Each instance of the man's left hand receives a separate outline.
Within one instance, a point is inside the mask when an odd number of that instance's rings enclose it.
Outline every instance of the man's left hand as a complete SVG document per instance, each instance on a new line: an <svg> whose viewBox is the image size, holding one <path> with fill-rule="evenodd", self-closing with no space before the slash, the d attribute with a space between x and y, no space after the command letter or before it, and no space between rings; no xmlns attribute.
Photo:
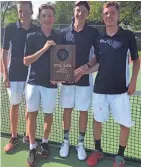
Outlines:
<svg viewBox="0 0 141 167"><path fill-rule="evenodd" d="M81 76L86 74L87 69L88 71L88 67L85 63L85 65L81 66L74 71L74 75L79 76L77 75L81 75Z"/></svg>

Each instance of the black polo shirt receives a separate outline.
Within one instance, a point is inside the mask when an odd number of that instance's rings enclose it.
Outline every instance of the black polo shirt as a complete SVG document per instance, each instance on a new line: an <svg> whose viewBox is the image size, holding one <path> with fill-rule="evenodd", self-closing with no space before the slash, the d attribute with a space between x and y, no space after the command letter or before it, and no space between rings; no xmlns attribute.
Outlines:
<svg viewBox="0 0 141 167"><path fill-rule="evenodd" d="M83 30L82 30L78 32L75 31L73 25L70 25L70 26L63 29L62 30L64 37L65 35L65 39L68 45L69 44L75 44L76 46L76 69L81 66L89 62L89 58L90 52L91 47L94 46L95 54L99 55L97 54L99 53L96 44L96 40L95 40L98 36L99 34L97 30L97 29L94 28L86 24L85 23ZM88 86L90 85L89 80L89 75L84 75L76 84L76 85L81 86ZM65 85L72 85L67 83L66 83Z"/></svg>
<svg viewBox="0 0 141 167"><path fill-rule="evenodd" d="M133 61L138 59L138 54L136 42L134 33L128 30L125 30L121 28L119 28L118 32L114 35L111 37L106 34L107 33L101 34L101 35L98 40L99 54L97 58L100 64L97 76L96 77L95 83L94 92L100 94L121 94L127 92L128 88L129 80L128 70L129 60L129 52L130 50L130 54Z"/></svg>
<svg viewBox="0 0 141 167"><path fill-rule="evenodd" d="M58 87L56 85L52 85L50 81L50 54L51 46L36 62L32 63L30 67L28 83L30 84L43 86L49 88L54 88ZM47 41L48 40L52 40L57 44L62 44L64 43L64 39L62 33L58 31L53 30L50 36L46 37L43 33L41 29L41 27L40 27L36 29L36 31L27 35L26 45L25 52L25 56L28 56L35 53L44 47L44 46Z"/></svg>
<svg viewBox="0 0 141 167"><path fill-rule="evenodd" d="M10 61L8 69L9 73L9 80L12 81L26 81L28 70L28 68L23 64L24 50L25 45L26 35L31 32L34 31L35 26L33 24L31 28L32 29L26 30L21 27L20 21L17 21L19 22L9 24L5 29L5 31L3 43L3 49L8 50L10 50L10 59L9 59Z"/></svg>

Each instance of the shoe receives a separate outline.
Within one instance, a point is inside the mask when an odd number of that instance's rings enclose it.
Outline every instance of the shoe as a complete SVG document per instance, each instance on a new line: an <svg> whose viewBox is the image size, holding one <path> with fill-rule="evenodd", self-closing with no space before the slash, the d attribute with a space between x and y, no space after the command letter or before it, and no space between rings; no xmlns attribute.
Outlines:
<svg viewBox="0 0 141 167"><path fill-rule="evenodd" d="M24 136L23 139L23 143L29 144L29 136Z"/></svg>
<svg viewBox="0 0 141 167"><path fill-rule="evenodd" d="M113 167L124 167L125 162L123 157L122 156L118 156L118 154L115 158L114 162Z"/></svg>
<svg viewBox="0 0 141 167"><path fill-rule="evenodd" d="M48 158L50 154L49 148L48 147L48 143L42 143L41 146L41 153L44 158Z"/></svg>
<svg viewBox="0 0 141 167"><path fill-rule="evenodd" d="M84 146L84 144L83 143L79 143L76 148L77 152L77 155L79 160L85 160L87 156Z"/></svg>
<svg viewBox="0 0 141 167"><path fill-rule="evenodd" d="M103 152L101 152L97 150L95 150L89 157L87 161L87 165L90 167L93 167L98 164L98 163L103 157Z"/></svg>
<svg viewBox="0 0 141 167"><path fill-rule="evenodd" d="M11 137L11 138L8 144L4 147L4 151L5 153L9 153L13 151L14 149L19 143L20 142L18 137Z"/></svg>
<svg viewBox="0 0 141 167"><path fill-rule="evenodd" d="M34 166L36 163L36 149L33 149L29 151L29 154L27 160L27 164L30 166Z"/></svg>
<svg viewBox="0 0 141 167"><path fill-rule="evenodd" d="M61 146L60 153L60 157L65 158L68 156L69 152L69 141L68 140L64 140L64 142Z"/></svg>

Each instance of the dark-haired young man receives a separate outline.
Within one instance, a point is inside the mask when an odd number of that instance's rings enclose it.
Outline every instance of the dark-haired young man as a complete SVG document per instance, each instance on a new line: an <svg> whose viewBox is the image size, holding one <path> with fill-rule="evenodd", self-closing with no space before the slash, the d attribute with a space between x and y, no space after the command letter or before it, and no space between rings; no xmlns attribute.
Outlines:
<svg viewBox="0 0 141 167"><path fill-rule="evenodd" d="M27 159L28 166L29 165L34 165L36 162L36 155L37 145L35 140L36 124L36 120L39 108L41 102L42 110L45 114L44 119L44 133L42 141L41 149L42 155L44 158L48 158L49 154L48 141L50 131L53 119L53 113L55 109L57 92L57 85L53 85L50 81L50 52L51 46L53 46L57 44L63 44L63 41L64 42L62 34L53 30L53 26L55 21L55 14L54 16L55 11L54 7L51 5L43 4L39 9L39 15L40 27L37 28L36 31L27 35L25 54L24 63L26 66L30 65L29 80L28 78L26 89L26 98L27 110L29 118L28 120L29 130L29 136L30 142L29 155Z"/></svg>
<svg viewBox="0 0 141 167"><path fill-rule="evenodd" d="M63 119L64 123L64 141L61 147L60 152L60 156L63 157L67 157L69 152L69 134L71 123L71 115L73 108L74 108L79 111L80 111L79 124L79 133L78 146L76 147L77 151L77 155L79 160L83 160L86 159L86 152L84 146L84 139L87 126L88 114L88 110L91 104L92 94L92 81L91 83L92 76L86 75L85 75L76 83L66 83L62 84L61 88L60 97L60 103L61 105L64 109L64 115ZM90 27L86 22L86 20L89 14L90 8L89 3L86 1L78 1L75 3L74 12L74 17L70 26L62 30L68 44L75 44L76 46L76 69L82 65L88 68L91 65L86 63L90 60L89 54L90 55L90 51L92 46L94 47L95 53L96 55L97 53L97 49L95 44L95 40L99 34L98 35L98 31L94 28Z"/></svg>

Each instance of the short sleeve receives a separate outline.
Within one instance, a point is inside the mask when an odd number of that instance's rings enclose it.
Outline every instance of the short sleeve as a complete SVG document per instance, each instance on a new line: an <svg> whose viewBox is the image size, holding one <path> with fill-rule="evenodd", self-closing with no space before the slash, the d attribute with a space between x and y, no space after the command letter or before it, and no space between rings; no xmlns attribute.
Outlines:
<svg viewBox="0 0 141 167"><path fill-rule="evenodd" d="M34 54L33 47L33 40L31 36L30 35L29 33L26 37L26 39L24 51L24 56L26 57L32 54Z"/></svg>
<svg viewBox="0 0 141 167"><path fill-rule="evenodd" d="M100 58L98 57L100 57L99 54L100 53L99 48L99 41L98 43L99 39L98 41L99 37L99 33L97 29L95 29L95 34L93 38L94 38L93 41L94 53L96 57L98 63Z"/></svg>
<svg viewBox="0 0 141 167"><path fill-rule="evenodd" d="M132 32L130 32L130 34L129 38L130 36L129 41L129 48L131 56L132 61L137 60L139 58L138 53L137 44L134 33Z"/></svg>
<svg viewBox="0 0 141 167"><path fill-rule="evenodd" d="M3 42L2 48L6 50L10 50L9 49L11 38L11 33L12 29L10 28L13 28L8 25L5 29L4 31Z"/></svg>

